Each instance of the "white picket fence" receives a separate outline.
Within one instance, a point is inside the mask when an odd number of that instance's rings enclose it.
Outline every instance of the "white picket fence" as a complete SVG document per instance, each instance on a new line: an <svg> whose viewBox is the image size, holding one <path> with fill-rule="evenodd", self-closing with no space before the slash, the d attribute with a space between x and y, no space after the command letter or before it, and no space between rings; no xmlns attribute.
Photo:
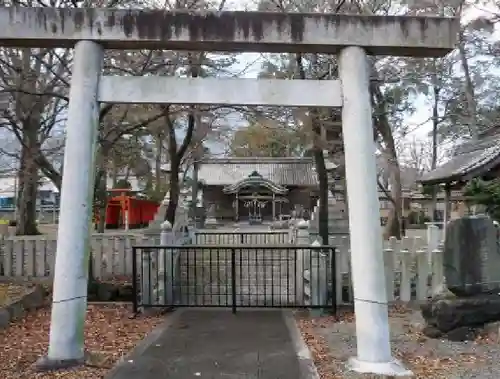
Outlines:
<svg viewBox="0 0 500 379"><path fill-rule="evenodd" d="M32 236L0 238L0 277L27 278L51 278L54 271L54 263L57 241L56 237ZM132 246L151 244L151 239L133 233L129 234L120 233L115 234L107 233L105 234L93 234L91 241L91 246L93 261L93 270L95 278L102 279L107 279L119 276L132 276Z"/></svg>
<svg viewBox="0 0 500 379"><path fill-rule="evenodd" d="M384 243L384 260L387 295L389 301L399 300L403 302L408 302L412 300L425 300L436 288L442 284L444 279L443 262L443 252L442 243L435 243L434 247L428 245L427 241L418 237L405 237L401 240L392 237ZM349 237L330 237L330 245L336 246L336 287L337 305L353 301L351 275ZM344 296L347 288L348 293L347 300Z"/></svg>
<svg viewBox="0 0 500 379"><path fill-rule="evenodd" d="M441 284L443 280L443 254L441 245L435 243L433 248L428 246L427 241L418 237L398 239L392 238L384 243L385 272L388 300L398 299L405 302L415 299L422 300L426 298L432 290ZM9 237L0 239L0 277L17 278L51 278L54 271L54 262L57 240L53 238L44 238L40 236L28 236L24 237ZM119 276L132 276L132 246L154 244L151 239L135 234L113 234L107 233L93 235L91 241L94 276L99 279L107 279ZM336 268L336 286L337 304L352 302L352 290L350 260L349 237L331 236L329 244L337 247ZM346 288L349 295L345 297Z"/></svg>

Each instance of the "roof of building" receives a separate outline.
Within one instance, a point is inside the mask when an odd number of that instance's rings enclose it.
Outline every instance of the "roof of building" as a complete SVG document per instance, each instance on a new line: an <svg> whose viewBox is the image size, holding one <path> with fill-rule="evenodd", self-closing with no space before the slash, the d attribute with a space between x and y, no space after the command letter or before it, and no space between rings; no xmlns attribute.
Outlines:
<svg viewBox="0 0 500 379"><path fill-rule="evenodd" d="M276 194L282 195L287 194L288 190L285 186L281 186L272 181L261 176L257 171L253 171L248 177L242 180L235 183L224 187L223 190L224 193L229 194L239 193L241 189L246 188L253 188L263 187L268 189Z"/></svg>
<svg viewBox="0 0 500 379"><path fill-rule="evenodd" d="M482 135L479 140L472 141L468 141L459 146L455 153L449 161L432 171L426 173L418 180L423 184L435 184L455 182L457 181L464 182L477 177L486 175L491 170L500 164L500 134L497 127L492 134L490 131Z"/></svg>
<svg viewBox="0 0 500 379"><path fill-rule="evenodd" d="M201 161L197 178L206 185L227 186L242 181L255 171L264 178L278 185L285 186L317 186L317 180L316 173L314 169L314 163L312 158L282 158L256 157L234 158L226 158L208 159Z"/></svg>
<svg viewBox="0 0 500 379"><path fill-rule="evenodd" d="M127 180L130 185L130 187L131 191L135 192L139 192L144 191L144 190L146 186L145 180L142 180L138 178L134 175L118 175L116 179L118 181L123 180ZM108 177L106 181L106 185L108 189L112 189L114 186L114 181L112 177Z"/></svg>

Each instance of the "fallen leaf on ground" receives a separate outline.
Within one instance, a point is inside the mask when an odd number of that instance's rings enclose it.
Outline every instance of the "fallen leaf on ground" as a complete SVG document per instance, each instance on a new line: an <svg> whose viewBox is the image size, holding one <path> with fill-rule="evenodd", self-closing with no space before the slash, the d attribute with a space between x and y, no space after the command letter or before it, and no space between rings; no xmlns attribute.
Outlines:
<svg viewBox="0 0 500 379"><path fill-rule="evenodd" d="M131 320L131 307L124 305L89 305L87 312L85 324L85 348L90 353L86 361L88 366L82 367L72 370L41 373L33 371L33 364L47 352L50 321L50 308L44 308L27 314L25 318L12 324L6 329L0 331L0 379L51 379L62 377L69 379L75 378L84 379L98 379L103 378L110 368L121 358L125 355L156 326L163 321L163 316L146 317L140 316Z"/></svg>
<svg viewBox="0 0 500 379"><path fill-rule="evenodd" d="M354 314L342 314L338 316L309 317L308 315L301 314L297 314L297 322L303 338L310 350L319 375L321 379L343 379L343 374L346 357L334 356L331 351L325 338L318 333L317 328L325 328L331 326L335 323L351 323L355 322ZM426 355L417 355L401 351L395 351L395 357L403 361L413 371L415 379L448 378L448 374L450 369L463 365L474 365L484 362L484 358L474 354L456 354L453 356L446 356L438 357L432 352ZM400 317L401 314L408 313L407 308L399 306L390 309L390 314L393 313L393 317ZM422 335L418 332L410 331L406 334L413 340L417 341L422 340ZM336 351L343 351L342 346L336 346ZM339 344L343 343L339 340Z"/></svg>

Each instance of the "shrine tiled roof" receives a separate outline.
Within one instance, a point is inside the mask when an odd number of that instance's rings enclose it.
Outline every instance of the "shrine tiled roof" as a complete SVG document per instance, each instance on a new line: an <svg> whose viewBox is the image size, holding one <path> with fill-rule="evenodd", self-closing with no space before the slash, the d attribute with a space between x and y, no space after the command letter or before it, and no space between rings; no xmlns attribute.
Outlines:
<svg viewBox="0 0 500 379"><path fill-rule="evenodd" d="M455 153L448 162L438 167L434 170L423 174L419 181L423 184L435 184L455 182L457 181L464 182L477 177L485 175L491 170L500 165L500 135L497 133L493 135L488 134L476 141L469 141L458 147Z"/></svg>
<svg viewBox="0 0 500 379"><path fill-rule="evenodd" d="M206 159L201 162L198 175L198 179L206 185L212 185L225 186L234 184L245 179L254 172L256 172L266 179L278 185L285 186L317 186L317 178L314 169L314 163L312 158L281 158L257 157L235 158L228 158Z"/></svg>

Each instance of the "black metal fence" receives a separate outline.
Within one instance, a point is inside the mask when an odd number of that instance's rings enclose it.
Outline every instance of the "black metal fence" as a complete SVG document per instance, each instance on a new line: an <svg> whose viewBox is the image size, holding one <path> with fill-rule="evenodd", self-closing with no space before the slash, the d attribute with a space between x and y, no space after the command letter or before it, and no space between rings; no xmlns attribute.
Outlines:
<svg viewBox="0 0 500 379"><path fill-rule="evenodd" d="M251 245L264 245L269 244L273 245L290 244L291 240L291 233L288 231L248 231L229 231L227 232L218 230L214 230L213 232L208 231L198 232L195 233L195 238L193 243L197 245L236 245L240 244Z"/></svg>
<svg viewBox="0 0 500 379"><path fill-rule="evenodd" d="M238 307L335 308L335 247L324 247L288 245L274 246L220 246L191 245L187 246L133 246L134 309L136 313L140 307L231 307L234 313Z"/></svg>

